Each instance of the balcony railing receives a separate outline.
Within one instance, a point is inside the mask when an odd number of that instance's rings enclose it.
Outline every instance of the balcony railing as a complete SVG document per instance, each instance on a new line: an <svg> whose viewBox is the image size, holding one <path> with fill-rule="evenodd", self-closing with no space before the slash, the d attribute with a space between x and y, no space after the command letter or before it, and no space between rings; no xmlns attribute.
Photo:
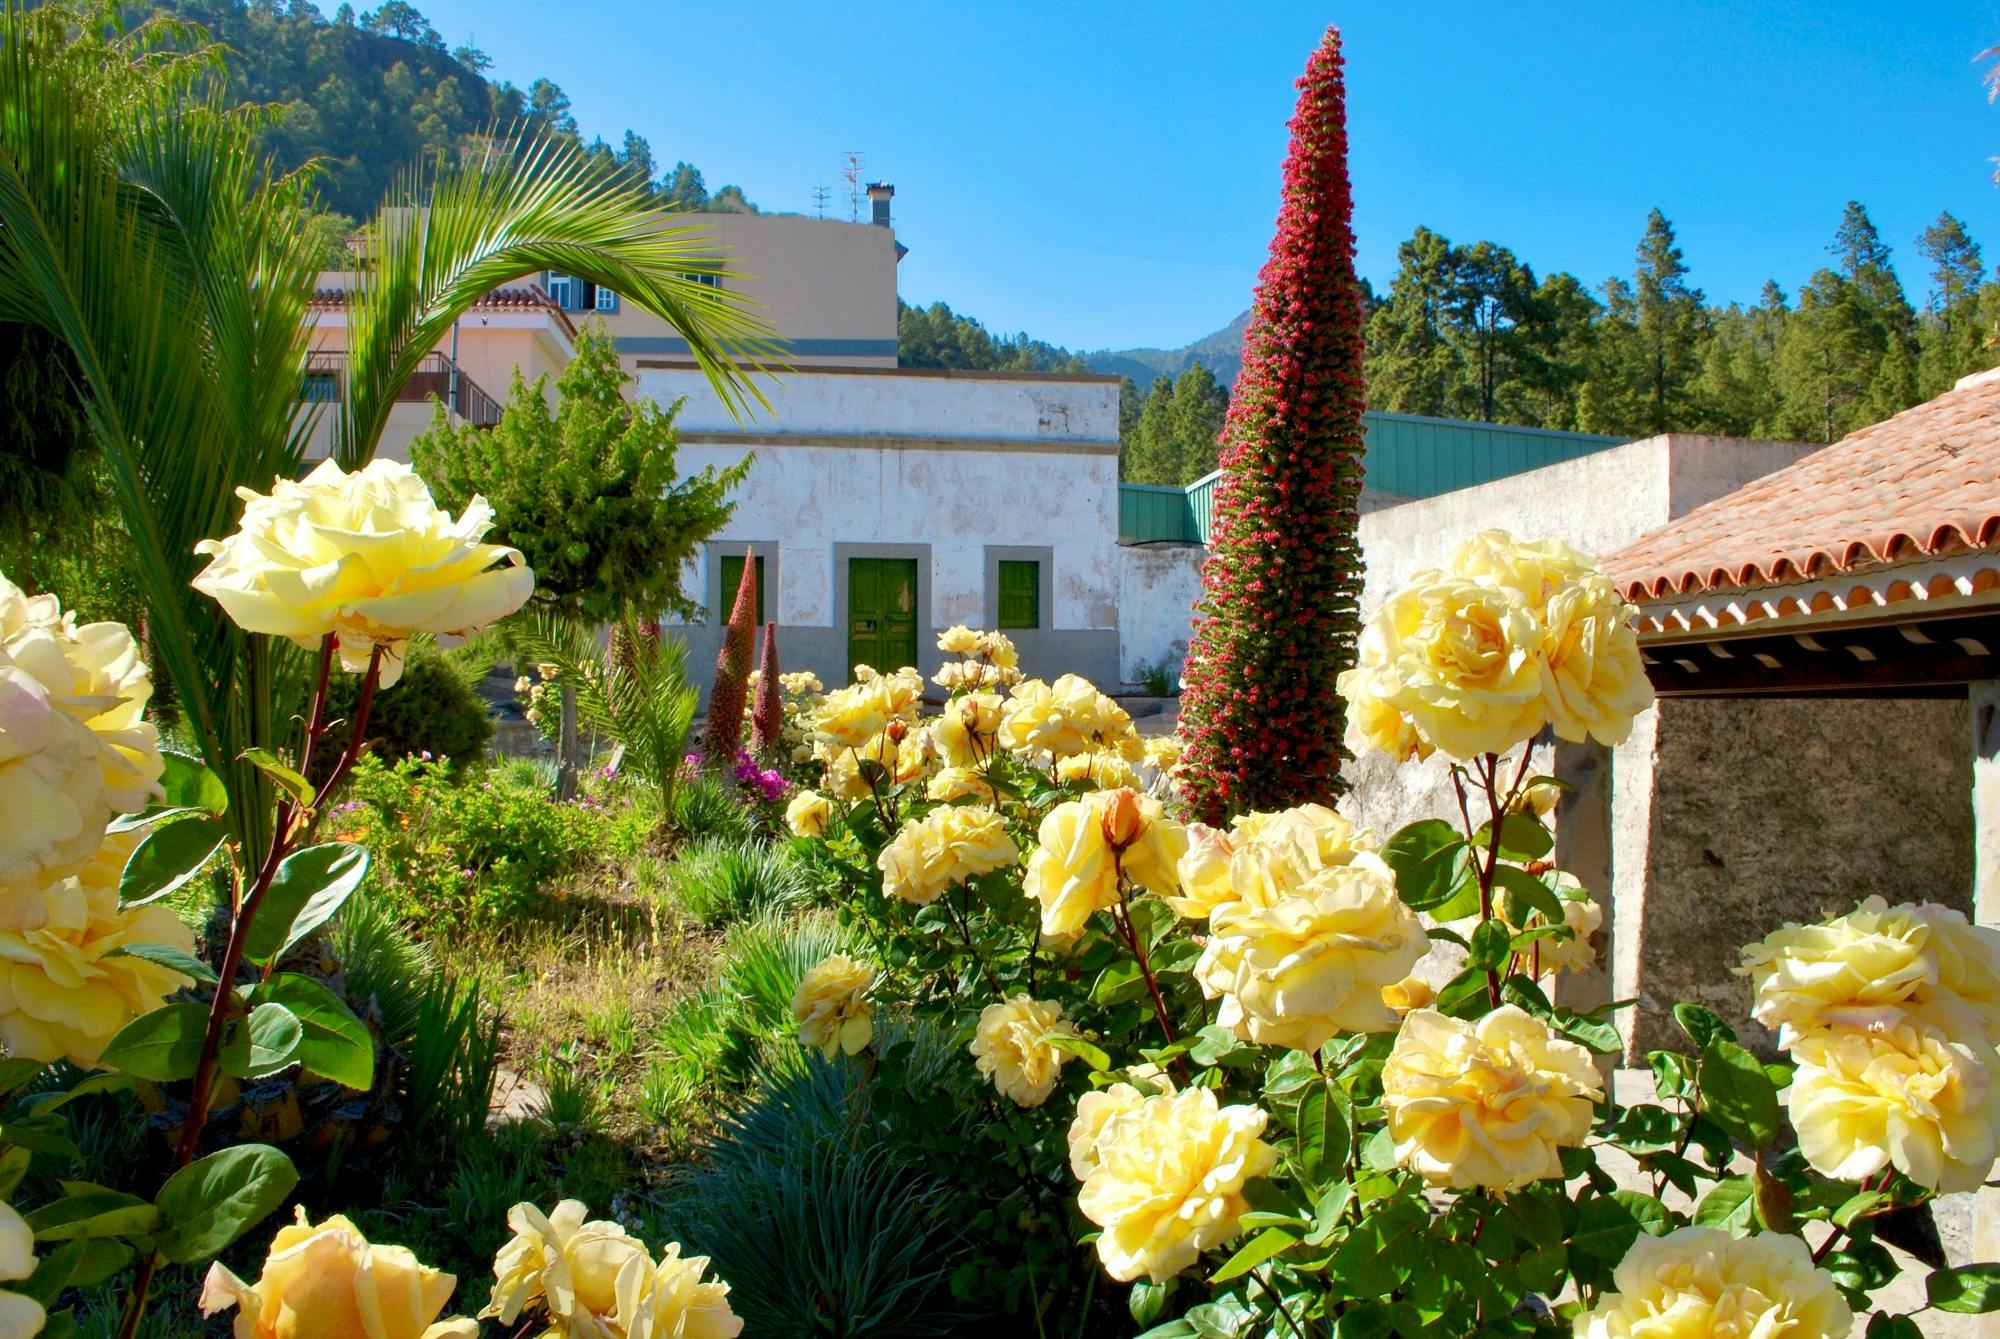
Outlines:
<svg viewBox="0 0 2000 1339"><path fill-rule="evenodd" d="M395 398L401 402L427 402L434 397L446 403L458 419L484 429L498 423L502 407L443 353L433 352L425 355L412 375L399 390ZM299 399L308 402L332 402L340 398L348 372L347 355L341 352L322 352L309 354Z"/></svg>

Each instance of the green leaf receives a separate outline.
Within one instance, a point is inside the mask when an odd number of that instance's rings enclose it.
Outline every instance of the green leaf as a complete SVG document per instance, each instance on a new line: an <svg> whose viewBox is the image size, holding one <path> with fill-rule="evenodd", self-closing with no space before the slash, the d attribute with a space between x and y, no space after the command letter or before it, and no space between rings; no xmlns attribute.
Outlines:
<svg viewBox="0 0 2000 1339"><path fill-rule="evenodd" d="M138 812L116 815L107 826L107 831L117 833L135 830L187 816L207 814L205 809L187 806L155 806Z"/></svg>
<svg viewBox="0 0 2000 1339"><path fill-rule="evenodd" d="M1779 1128L1779 1108L1776 1088L1760 1063L1745 1048L1720 1036L1715 1036L1706 1045L1698 1067L1702 1110L1724 1129L1757 1149L1767 1147L1776 1139Z"/></svg>
<svg viewBox="0 0 2000 1339"><path fill-rule="evenodd" d="M1702 1198L1693 1215L1693 1222L1698 1225L1722 1228L1735 1232L1747 1231L1753 1222L1755 1188L1749 1177L1732 1177L1717 1184Z"/></svg>
<svg viewBox="0 0 2000 1339"><path fill-rule="evenodd" d="M261 747L244 750L239 756L242 760L247 761L272 780L301 807L310 808L316 797L314 787L304 776L285 764L271 751Z"/></svg>
<svg viewBox="0 0 2000 1339"><path fill-rule="evenodd" d="M214 969L187 952L169 945L152 943L142 943L123 947L110 952L106 957L130 957L144 960L204 983L214 984L219 979Z"/></svg>
<svg viewBox="0 0 2000 1339"><path fill-rule="evenodd" d="M329 842L304 848L283 859L246 933L245 957L254 962L266 962L330 917L361 884L368 870L369 854L365 848L351 843Z"/></svg>
<svg viewBox="0 0 2000 1339"><path fill-rule="evenodd" d="M1273 1227L1261 1233L1237 1251L1210 1279L1210 1283L1220 1283L1242 1276L1285 1250L1297 1242L1298 1238L1287 1230Z"/></svg>
<svg viewBox="0 0 2000 1339"><path fill-rule="evenodd" d="M1308 1180L1317 1181L1327 1174L1345 1169L1351 1151L1353 1128L1350 1100L1345 1092L1325 1081L1306 1088L1301 1097L1296 1118L1296 1149L1300 1169Z"/></svg>
<svg viewBox="0 0 2000 1339"><path fill-rule="evenodd" d="M1531 814L1517 813L1504 816L1500 829L1500 853L1503 859L1519 862L1535 861L1546 857L1553 848L1553 837L1546 826ZM1492 839L1492 828L1490 822L1477 829L1471 844L1478 849L1487 849Z"/></svg>
<svg viewBox="0 0 2000 1339"><path fill-rule="evenodd" d="M1936 1271L1926 1280L1926 1296L1929 1304L1943 1311L1965 1314L1979 1314L2000 1310L2000 1263L1989 1262Z"/></svg>
<svg viewBox="0 0 2000 1339"><path fill-rule="evenodd" d="M1458 857L1465 845L1463 837L1449 824L1432 818L1407 825L1383 844L1380 855L1395 873L1399 897L1414 910L1434 909L1450 897L1458 881Z"/></svg>
<svg viewBox="0 0 2000 1339"><path fill-rule="evenodd" d="M8 1096L31 1082L45 1067L45 1062L16 1057L0 1061L0 1096Z"/></svg>
<svg viewBox="0 0 2000 1339"><path fill-rule="evenodd" d="M1480 971L1499 970L1507 961L1511 953L1511 936L1507 924L1497 919L1481 921L1470 936L1470 952L1467 959L1469 969Z"/></svg>
<svg viewBox="0 0 2000 1339"><path fill-rule="evenodd" d="M1856 1220L1871 1214L1879 1208L1892 1203L1893 1197L1883 1192L1862 1192L1847 1198L1833 1212L1831 1220L1835 1225L1843 1229L1849 1229Z"/></svg>
<svg viewBox="0 0 2000 1339"><path fill-rule="evenodd" d="M216 816L226 814L229 804L227 788L219 777L198 759L188 754L168 749L161 749L164 771L161 779L166 805L200 810Z"/></svg>
<svg viewBox="0 0 2000 1339"><path fill-rule="evenodd" d="M1264 1086L1265 1096L1273 1098L1281 1097L1300 1090L1309 1084L1319 1082L1320 1078L1308 1053L1294 1050L1287 1050L1267 1068Z"/></svg>
<svg viewBox="0 0 2000 1339"><path fill-rule="evenodd" d="M1695 1043L1698 1048L1705 1048L1710 1040L1718 1036L1732 1042L1737 1039L1733 1030L1714 1012L1702 1006L1690 1003L1681 1003L1674 1006L1673 1015L1677 1024Z"/></svg>
<svg viewBox="0 0 2000 1339"><path fill-rule="evenodd" d="M116 1072L98 1072L73 1084L66 1090L37 1093L21 1100L22 1107L36 1115L47 1114L79 1098L99 1094L128 1091L134 1086L132 1076Z"/></svg>
<svg viewBox="0 0 2000 1339"><path fill-rule="evenodd" d="M119 896L121 906L127 907L145 904L171 893L192 878L216 852L230 832L228 826L218 819L205 817L178 821L155 829L134 850L120 877Z"/></svg>
<svg viewBox="0 0 2000 1339"><path fill-rule="evenodd" d="M368 1091L374 1082L375 1042L365 1026L334 993L313 979L282 972L258 988L252 998L285 1006L296 1019L302 1032L294 1057L310 1072L353 1089Z"/></svg>
<svg viewBox="0 0 2000 1339"><path fill-rule="evenodd" d="M1203 1067L1225 1065L1238 1068L1255 1063L1261 1054L1260 1048L1237 1038L1230 1030L1217 1025L1209 1025L1200 1030L1188 1051L1189 1060Z"/></svg>
<svg viewBox="0 0 2000 1339"><path fill-rule="evenodd" d="M1668 1210L1657 1199L1635 1192L1619 1190L1584 1203L1570 1241L1572 1251L1613 1266L1623 1258L1641 1232L1657 1235L1665 1231L1669 1223Z"/></svg>
<svg viewBox="0 0 2000 1339"><path fill-rule="evenodd" d="M256 1004L245 1021L237 1024L220 1051L220 1063L225 1072L244 1078L261 1078L281 1070L294 1061L303 1035L302 1023L283 1004L267 1003Z"/></svg>
<svg viewBox="0 0 2000 1339"><path fill-rule="evenodd" d="M1164 1309L1173 1285L1171 1279L1164 1283L1154 1283L1143 1280L1132 1285L1127 1297L1128 1311L1135 1323L1141 1325L1148 1325L1157 1320Z"/></svg>
<svg viewBox="0 0 2000 1339"><path fill-rule="evenodd" d="M1512 1004L1539 1018L1547 1020L1555 1017L1555 1009L1538 983L1524 974L1516 973L1501 982L1501 997L1503 1002Z"/></svg>
<svg viewBox="0 0 2000 1339"><path fill-rule="evenodd" d="M163 1187L155 1201L167 1225L156 1242L161 1253L169 1262L190 1264L213 1258L284 1202L298 1182L298 1175L290 1160L274 1147L253 1144L231 1147L201 1159L178 1172Z"/></svg>
<svg viewBox="0 0 2000 1339"><path fill-rule="evenodd" d="M10 1290L22 1292L47 1308L67 1288L91 1288L122 1270L134 1258L132 1248L116 1238L100 1237L67 1241L40 1258L32 1276L23 1283L9 1285Z"/></svg>
<svg viewBox="0 0 2000 1339"><path fill-rule="evenodd" d="M1503 864L1495 869L1494 882L1508 902L1508 918L1515 926L1526 926L1529 912L1540 915L1545 923L1552 926L1562 926L1566 922L1561 898L1542 880L1515 866Z"/></svg>
<svg viewBox="0 0 2000 1339"><path fill-rule="evenodd" d="M1110 1057L1099 1047L1080 1037L1064 1035L1049 1035L1044 1037L1044 1043L1081 1059L1095 1072L1104 1072L1111 1069Z"/></svg>
<svg viewBox="0 0 2000 1339"><path fill-rule="evenodd" d="M1913 1319L1904 1315L1891 1315L1885 1312L1877 1312L1870 1320L1863 1339L1924 1339L1923 1332Z"/></svg>
<svg viewBox="0 0 2000 1339"><path fill-rule="evenodd" d="M1475 1018L1484 1014L1488 1007L1488 986L1484 972L1476 969L1467 969L1439 990L1434 1006L1440 1012L1456 1018Z"/></svg>
<svg viewBox="0 0 2000 1339"><path fill-rule="evenodd" d="M1394 1139L1386 1126L1377 1130L1363 1146L1361 1161L1364 1166L1373 1171L1388 1171L1398 1166Z"/></svg>
<svg viewBox="0 0 2000 1339"><path fill-rule="evenodd" d="M86 1182L61 1182L65 1197L40 1207L25 1217L39 1242L151 1234L161 1226L161 1212L149 1203L134 1196Z"/></svg>
<svg viewBox="0 0 2000 1339"><path fill-rule="evenodd" d="M190 1002L169 1004L136 1018L113 1037L100 1057L102 1063L139 1078L160 1082L191 1078L198 1067L209 1006Z"/></svg>
<svg viewBox="0 0 2000 1339"><path fill-rule="evenodd" d="M12 1121L0 1124L0 1145L10 1145L41 1154L60 1157L73 1162L82 1161L83 1154L68 1137L66 1122L52 1119L44 1123L36 1123L32 1117L27 1120Z"/></svg>

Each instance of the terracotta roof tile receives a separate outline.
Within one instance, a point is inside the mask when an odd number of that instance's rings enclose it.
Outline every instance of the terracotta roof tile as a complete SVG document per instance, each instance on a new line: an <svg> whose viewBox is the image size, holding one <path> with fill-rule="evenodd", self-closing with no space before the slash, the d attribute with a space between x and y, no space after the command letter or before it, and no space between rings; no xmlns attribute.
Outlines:
<svg viewBox="0 0 2000 1339"><path fill-rule="evenodd" d="M496 288L481 296L473 305L474 310L547 311L572 337L576 333L573 321L540 286L533 283ZM318 307L343 307L349 299L351 290L339 287L322 287L315 291L310 305Z"/></svg>
<svg viewBox="0 0 2000 1339"><path fill-rule="evenodd" d="M1824 578L1891 561L1933 557L2000 545L2000 369L1965 379L1946 394L1869 427L1684 515L1603 559L1607 570L1629 599L1642 601Z"/></svg>

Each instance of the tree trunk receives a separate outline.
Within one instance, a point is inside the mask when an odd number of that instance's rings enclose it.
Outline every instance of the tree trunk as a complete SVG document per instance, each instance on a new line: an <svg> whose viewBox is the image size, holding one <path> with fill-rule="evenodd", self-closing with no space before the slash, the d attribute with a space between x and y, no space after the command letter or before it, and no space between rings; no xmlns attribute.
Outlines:
<svg viewBox="0 0 2000 1339"><path fill-rule="evenodd" d="M581 766L577 703L574 685L566 681L562 685L557 757L558 764L557 785L557 800L566 801L575 798L578 788L578 777Z"/></svg>

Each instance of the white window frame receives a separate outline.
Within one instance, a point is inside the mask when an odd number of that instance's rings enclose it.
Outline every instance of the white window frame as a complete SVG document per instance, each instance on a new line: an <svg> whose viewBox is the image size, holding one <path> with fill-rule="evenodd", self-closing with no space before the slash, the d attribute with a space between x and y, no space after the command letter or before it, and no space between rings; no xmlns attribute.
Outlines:
<svg viewBox="0 0 2000 1339"><path fill-rule="evenodd" d="M600 285L596 290L595 301L595 312L602 314L612 314L618 310L618 296L616 292Z"/></svg>

